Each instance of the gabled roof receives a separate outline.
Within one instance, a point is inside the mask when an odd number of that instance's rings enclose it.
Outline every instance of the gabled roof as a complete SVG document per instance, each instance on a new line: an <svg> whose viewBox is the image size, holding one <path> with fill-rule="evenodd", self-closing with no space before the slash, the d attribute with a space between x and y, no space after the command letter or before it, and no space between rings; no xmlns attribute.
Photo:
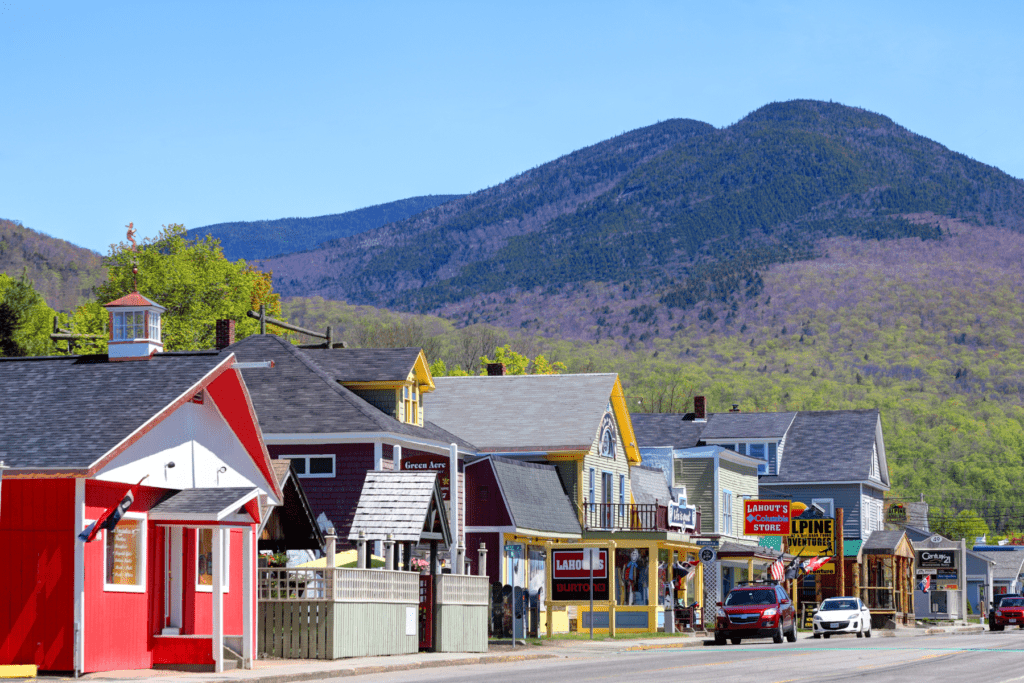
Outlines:
<svg viewBox="0 0 1024 683"><path fill-rule="evenodd" d="M525 462L499 457L490 457L473 465L486 466L488 462L493 470L513 524L517 529L580 536L582 532L577 516L559 478L556 467L552 465Z"/></svg>
<svg viewBox="0 0 1024 683"><path fill-rule="evenodd" d="M696 421L681 414L668 413L654 414L633 413L631 417L639 448L656 447L689 448L697 445L701 438L701 434L707 426L707 421Z"/></svg>
<svg viewBox="0 0 1024 683"><path fill-rule="evenodd" d="M422 351L418 348L374 349L347 349L303 349L304 353L308 356L337 381L342 383L373 382L404 382L413 370Z"/></svg>
<svg viewBox="0 0 1024 683"><path fill-rule="evenodd" d="M888 488L888 475L883 446L879 444L879 454L882 483L870 478L876 435L880 430L879 410L874 410L802 411L797 414L787 434L784 452L781 457L779 475L760 477L760 484L791 483L864 482L883 489Z"/></svg>
<svg viewBox="0 0 1024 683"><path fill-rule="evenodd" d="M169 493L149 510L149 519L153 521L182 521L215 522L223 521L236 515L244 508L244 515L254 522L260 522L257 499L259 492L257 488L235 488L217 488L189 489Z"/></svg>
<svg viewBox="0 0 1024 683"><path fill-rule="evenodd" d="M986 551L975 551L981 556L994 562L994 566L992 567L993 579L1006 580L1013 580L1017 579L1021 572L1024 565L1024 548L1017 548L1012 550Z"/></svg>
<svg viewBox="0 0 1024 683"><path fill-rule="evenodd" d="M436 390L425 403L425 409L436 424L461 436L485 452L547 452L565 450L589 451L595 439L603 417L610 402L618 375L608 374L534 375L435 377Z"/></svg>
<svg viewBox="0 0 1024 683"><path fill-rule="evenodd" d="M231 345L221 353L235 353L240 362L274 361L274 368L242 369L262 430L268 434L295 434L386 433L433 441L442 446L455 442L464 449L472 450L473 446L426 421L423 427L401 422L373 406L339 383L310 356L309 349L300 349L278 335L253 335Z"/></svg>
<svg viewBox="0 0 1024 683"><path fill-rule="evenodd" d="M260 549L270 549L276 551L306 549L322 549L326 543L300 481L294 471L290 459L280 458L272 461L272 468L279 487L283 493L282 505L270 506L265 495L259 497L261 520L257 533ZM272 515L278 516L278 521L267 531L268 539L262 537Z"/></svg>
<svg viewBox="0 0 1024 683"><path fill-rule="evenodd" d="M227 358L214 352L157 353L147 360L109 363L106 355L0 359L0 460L17 469L87 470L139 432L155 417L179 401L187 401L199 388L228 367Z"/></svg>
<svg viewBox="0 0 1024 683"><path fill-rule="evenodd" d="M733 439L739 441L745 439L780 439L785 436L797 413L793 412L771 413L745 412L714 413L708 417L707 425L703 430L700 438L705 441L710 440Z"/></svg>
<svg viewBox="0 0 1024 683"><path fill-rule="evenodd" d="M413 472L367 471L349 534L349 541L358 540L361 531L366 540L386 540L389 533L398 542L438 541L445 547L451 547L450 530L436 472Z"/></svg>
<svg viewBox="0 0 1024 683"><path fill-rule="evenodd" d="M659 504L664 505L673 500L668 485L665 474L661 468L650 467L641 465L637 465L630 468L630 483L633 500L638 504Z"/></svg>

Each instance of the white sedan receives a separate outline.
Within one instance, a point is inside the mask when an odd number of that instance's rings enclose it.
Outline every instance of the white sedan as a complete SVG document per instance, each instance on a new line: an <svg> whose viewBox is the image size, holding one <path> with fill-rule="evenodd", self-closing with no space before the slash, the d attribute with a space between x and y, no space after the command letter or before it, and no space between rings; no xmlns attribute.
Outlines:
<svg viewBox="0 0 1024 683"><path fill-rule="evenodd" d="M834 633L856 633L858 638L863 637L871 637L871 616L867 607L857 597L838 597L824 600L815 611L813 618L813 638L819 638L823 636L827 638Z"/></svg>

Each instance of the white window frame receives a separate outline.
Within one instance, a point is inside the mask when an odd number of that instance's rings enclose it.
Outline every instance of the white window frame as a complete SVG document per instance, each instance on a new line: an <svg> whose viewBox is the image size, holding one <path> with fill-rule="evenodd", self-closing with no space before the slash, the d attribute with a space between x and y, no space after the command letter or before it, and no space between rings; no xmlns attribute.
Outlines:
<svg viewBox="0 0 1024 683"><path fill-rule="evenodd" d="M222 551L223 564L222 569L222 582L223 592L229 592L230 564L231 528L223 528L222 541L223 546ZM196 529L195 541L194 578L195 590L198 592L212 592L213 585L200 584L198 580L199 576L198 562L199 560L199 544L202 533L207 531L212 533L215 529L207 527Z"/></svg>
<svg viewBox="0 0 1024 683"><path fill-rule="evenodd" d="M277 456L278 459L303 460L305 472L298 472L296 473L299 478L334 478L337 472L336 465L336 454L313 454L291 455L284 454ZM310 465L310 460L316 458L331 458L331 473L309 473Z"/></svg>
<svg viewBox="0 0 1024 683"><path fill-rule="evenodd" d="M146 313L143 311L117 311L113 313L114 328L113 333L114 341L134 341L140 339L147 339L149 331L146 327ZM128 316L131 316L131 325L128 324ZM136 316L141 316L141 320L136 322ZM143 334L135 335L136 331L141 331ZM129 335L129 327L133 334Z"/></svg>
<svg viewBox="0 0 1024 683"><path fill-rule="evenodd" d="M825 511L827 517L834 518L835 516L835 507L834 498L812 498L811 503L813 505L817 505Z"/></svg>
<svg viewBox="0 0 1024 683"><path fill-rule="evenodd" d="M103 566L102 571L104 592L147 593L147 554L148 532L148 517L143 513L137 513L127 512L122 516L122 520L129 519L139 521L142 533L139 542L139 566L136 573L141 576L141 584L130 585L122 584L110 584L106 582L107 572L107 546L109 531L104 529L100 532L103 536L102 543ZM86 520L86 528L93 522Z"/></svg>
<svg viewBox="0 0 1024 683"><path fill-rule="evenodd" d="M619 474L619 515L621 518L625 518L626 511L625 504L626 506L625 493L625 474Z"/></svg>
<svg viewBox="0 0 1024 683"><path fill-rule="evenodd" d="M722 533L730 535L734 534L732 507L733 495L730 489L722 489L722 520L723 528Z"/></svg>

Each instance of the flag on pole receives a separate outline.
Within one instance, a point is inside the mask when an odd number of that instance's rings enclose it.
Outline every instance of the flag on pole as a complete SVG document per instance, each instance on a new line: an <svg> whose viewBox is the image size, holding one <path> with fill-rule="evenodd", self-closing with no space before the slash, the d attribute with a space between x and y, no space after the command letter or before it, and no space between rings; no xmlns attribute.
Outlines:
<svg viewBox="0 0 1024 683"><path fill-rule="evenodd" d="M931 575L926 575L922 582L922 586L921 590L926 593L928 593L930 587Z"/></svg>
<svg viewBox="0 0 1024 683"><path fill-rule="evenodd" d="M89 542L93 540L98 532L102 529L113 530L124 515L128 510L134 501L134 491L148 476L147 474L135 485L129 488L125 495L119 503L107 510L92 524L80 533L78 539L84 542Z"/></svg>
<svg viewBox="0 0 1024 683"><path fill-rule="evenodd" d="M823 557L816 557L806 561L803 565L804 572L809 573L816 571L832 559L830 555Z"/></svg>
<svg viewBox="0 0 1024 683"><path fill-rule="evenodd" d="M785 564L780 556L769 568L769 573L773 581L782 581L785 576Z"/></svg>

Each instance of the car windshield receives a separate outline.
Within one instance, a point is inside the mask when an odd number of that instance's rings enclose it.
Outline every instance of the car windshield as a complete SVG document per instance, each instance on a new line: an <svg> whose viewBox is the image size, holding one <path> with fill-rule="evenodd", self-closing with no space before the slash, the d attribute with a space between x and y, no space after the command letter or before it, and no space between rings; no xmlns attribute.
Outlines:
<svg viewBox="0 0 1024 683"><path fill-rule="evenodd" d="M1010 599L1005 599L1000 603L1000 607L1017 607L1024 606L1024 598L1008 598Z"/></svg>
<svg viewBox="0 0 1024 683"><path fill-rule="evenodd" d="M820 611L847 610L854 610L859 609L859 607L856 600L848 599L831 599L823 602L820 607Z"/></svg>
<svg viewBox="0 0 1024 683"><path fill-rule="evenodd" d="M763 590L741 590L730 591L725 602L725 606L756 605L764 605L775 604L775 594L773 590L761 589Z"/></svg>

